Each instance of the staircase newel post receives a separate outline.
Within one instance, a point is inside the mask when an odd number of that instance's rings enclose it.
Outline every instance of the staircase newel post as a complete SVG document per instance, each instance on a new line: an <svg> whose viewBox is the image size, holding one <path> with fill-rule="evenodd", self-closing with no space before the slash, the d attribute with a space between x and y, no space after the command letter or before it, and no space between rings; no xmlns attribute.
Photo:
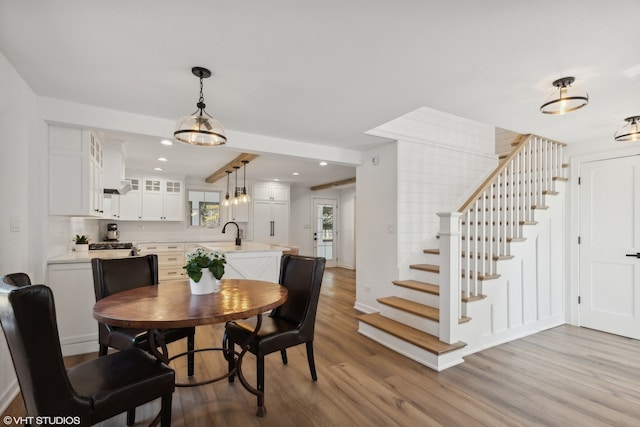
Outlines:
<svg viewBox="0 0 640 427"><path fill-rule="evenodd" d="M458 329L461 305L461 271L460 264L461 260L460 243L462 212L443 212L437 214L440 218L440 262L439 285L440 289L439 304L440 315L439 330L439 340L450 344L458 341Z"/></svg>

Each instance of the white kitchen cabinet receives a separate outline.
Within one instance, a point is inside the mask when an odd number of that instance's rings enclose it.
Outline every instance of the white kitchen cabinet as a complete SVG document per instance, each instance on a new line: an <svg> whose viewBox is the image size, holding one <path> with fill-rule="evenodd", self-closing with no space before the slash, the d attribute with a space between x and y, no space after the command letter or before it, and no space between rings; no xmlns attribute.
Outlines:
<svg viewBox="0 0 640 427"><path fill-rule="evenodd" d="M49 215L93 216L101 217L103 213L104 190L103 185L103 153L102 144L94 133L88 130L49 125Z"/></svg>
<svg viewBox="0 0 640 427"><path fill-rule="evenodd" d="M186 271L182 268L185 264L185 243L145 243L139 245L138 255L157 254L158 258L158 267L159 281L162 282L174 280L179 280L185 278Z"/></svg>
<svg viewBox="0 0 640 427"><path fill-rule="evenodd" d="M289 202L262 201L258 200L254 202L254 217L253 226L254 224L253 239L255 242L279 244L288 242L289 212Z"/></svg>
<svg viewBox="0 0 640 427"><path fill-rule="evenodd" d="M122 196L115 194L108 194L104 196L103 207L103 213L102 217L105 219L118 220L120 219L120 202Z"/></svg>
<svg viewBox="0 0 640 427"><path fill-rule="evenodd" d="M289 200L290 187L286 185L274 183L258 183L253 185L253 193L252 198L253 200L268 201L273 201L288 202Z"/></svg>
<svg viewBox="0 0 640 427"><path fill-rule="evenodd" d="M131 184L131 189L128 193L121 197L120 204L120 220L175 221L185 221L185 199L184 182L180 180L170 179L155 177L136 177L127 177Z"/></svg>
<svg viewBox="0 0 640 427"><path fill-rule="evenodd" d="M176 221L183 221L185 217L184 211L185 203L184 182L176 180L153 177L144 177L142 184L142 220L149 220Z"/></svg>
<svg viewBox="0 0 640 427"><path fill-rule="evenodd" d="M276 183L261 183L254 184L252 197L253 203L253 240L257 242L280 244L288 242L289 214L289 197L290 189L288 185Z"/></svg>
<svg viewBox="0 0 640 427"><path fill-rule="evenodd" d="M95 297L91 264L87 262L80 263L64 263L48 265L48 272L47 285L52 289L56 307L56 314L60 340L63 355L81 354L98 351L98 324L91 314L95 303Z"/></svg>
<svg viewBox="0 0 640 427"><path fill-rule="evenodd" d="M129 220L142 220L142 189L141 191L142 177L134 176L127 178L131 183L131 190L126 194L120 196L120 219Z"/></svg>

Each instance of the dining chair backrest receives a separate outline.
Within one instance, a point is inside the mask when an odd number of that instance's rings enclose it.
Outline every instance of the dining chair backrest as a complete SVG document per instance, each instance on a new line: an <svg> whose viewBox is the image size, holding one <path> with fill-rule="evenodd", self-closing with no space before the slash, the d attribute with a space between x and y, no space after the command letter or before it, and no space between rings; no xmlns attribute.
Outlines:
<svg viewBox="0 0 640 427"><path fill-rule="evenodd" d="M96 301L113 294L127 290L149 285L158 285L158 259L156 253L143 256L112 259L101 259L95 258L91 260L94 280L94 288Z"/></svg>
<svg viewBox="0 0 640 427"><path fill-rule="evenodd" d="M77 395L73 389L66 374L59 338L52 292L43 284L23 287L16 287L8 292L0 292L0 319L13 361L27 413L31 415L63 414L67 416L81 416L84 420L91 413L91 402L87 399Z"/></svg>
<svg viewBox="0 0 640 427"><path fill-rule="evenodd" d="M301 336L307 339L313 339L315 320L326 259L319 257L311 257L292 255L283 255L281 262L281 267L279 283L288 289L288 295L285 303L272 311L272 317L282 318L293 323L297 323Z"/></svg>
<svg viewBox="0 0 640 427"><path fill-rule="evenodd" d="M18 272L20 273L12 273L2 276L2 282L6 283L6 284L18 287L29 286L31 285L31 281L29 276L25 273Z"/></svg>

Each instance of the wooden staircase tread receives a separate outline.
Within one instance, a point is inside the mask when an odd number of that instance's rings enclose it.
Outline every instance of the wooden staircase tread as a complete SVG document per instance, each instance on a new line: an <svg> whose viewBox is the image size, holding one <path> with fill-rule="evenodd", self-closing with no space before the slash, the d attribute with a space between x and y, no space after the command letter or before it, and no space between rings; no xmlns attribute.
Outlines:
<svg viewBox="0 0 640 427"><path fill-rule="evenodd" d="M378 302L415 315L434 321L439 321L439 309L402 298L393 296L376 299Z"/></svg>
<svg viewBox="0 0 640 427"><path fill-rule="evenodd" d="M542 193L544 195L559 195L560 193L558 191L550 190L543 190Z"/></svg>
<svg viewBox="0 0 640 427"><path fill-rule="evenodd" d="M531 208L534 209L547 209L550 207L546 205L532 205Z"/></svg>
<svg viewBox="0 0 640 427"><path fill-rule="evenodd" d="M431 353L439 355L462 348L467 344L460 342L449 344L441 341L436 337L432 335L390 319L384 317L378 313L371 313L357 316L358 320L368 324L389 334L406 341Z"/></svg>
<svg viewBox="0 0 640 427"><path fill-rule="evenodd" d="M555 181L567 182L569 179L570 178L562 177L553 177L552 180Z"/></svg>
<svg viewBox="0 0 640 427"><path fill-rule="evenodd" d="M507 260L512 259L515 257L511 255L493 255L492 258L495 261ZM462 251L461 256L466 259L466 255L464 251ZM487 259L489 254L485 254L485 259ZM471 258L473 258L473 253L470 253ZM479 254L476 258L480 258Z"/></svg>
<svg viewBox="0 0 640 427"><path fill-rule="evenodd" d="M423 253L439 255L440 254L440 250L438 249L425 249L424 248Z"/></svg>
<svg viewBox="0 0 640 427"><path fill-rule="evenodd" d="M466 303L472 302L474 301L478 301L486 298L486 295L479 294L477 295L471 295L468 297L465 296L465 292L463 290L462 293L462 301Z"/></svg>
<svg viewBox="0 0 640 427"><path fill-rule="evenodd" d="M490 274L486 275L478 275L477 280L481 281L488 280L492 280L497 279L502 276L498 275L500 274ZM464 270L462 270L462 277L466 277L466 271ZM470 278L473 278L473 275L471 275Z"/></svg>
<svg viewBox="0 0 640 427"><path fill-rule="evenodd" d="M439 273L440 269L439 265L427 264L411 264L413 265L409 265L410 269L414 269L424 271L430 272Z"/></svg>
<svg viewBox="0 0 640 427"><path fill-rule="evenodd" d="M435 295L439 295L440 289L438 285L433 284L419 281L415 280L397 280L393 282L395 285Z"/></svg>

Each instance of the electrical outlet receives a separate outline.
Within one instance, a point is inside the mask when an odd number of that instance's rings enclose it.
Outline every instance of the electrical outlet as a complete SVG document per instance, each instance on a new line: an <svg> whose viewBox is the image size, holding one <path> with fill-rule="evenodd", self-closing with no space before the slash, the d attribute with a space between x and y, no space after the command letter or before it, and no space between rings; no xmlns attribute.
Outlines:
<svg viewBox="0 0 640 427"><path fill-rule="evenodd" d="M20 230L20 218L16 216L12 216L11 218L10 216L10 232L19 232Z"/></svg>
<svg viewBox="0 0 640 427"><path fill-rule="evenodd" d="M142 225L138 225L137 228L137 230L141 230L140 231L144 230L144 227L146 226Z"/></svg>

